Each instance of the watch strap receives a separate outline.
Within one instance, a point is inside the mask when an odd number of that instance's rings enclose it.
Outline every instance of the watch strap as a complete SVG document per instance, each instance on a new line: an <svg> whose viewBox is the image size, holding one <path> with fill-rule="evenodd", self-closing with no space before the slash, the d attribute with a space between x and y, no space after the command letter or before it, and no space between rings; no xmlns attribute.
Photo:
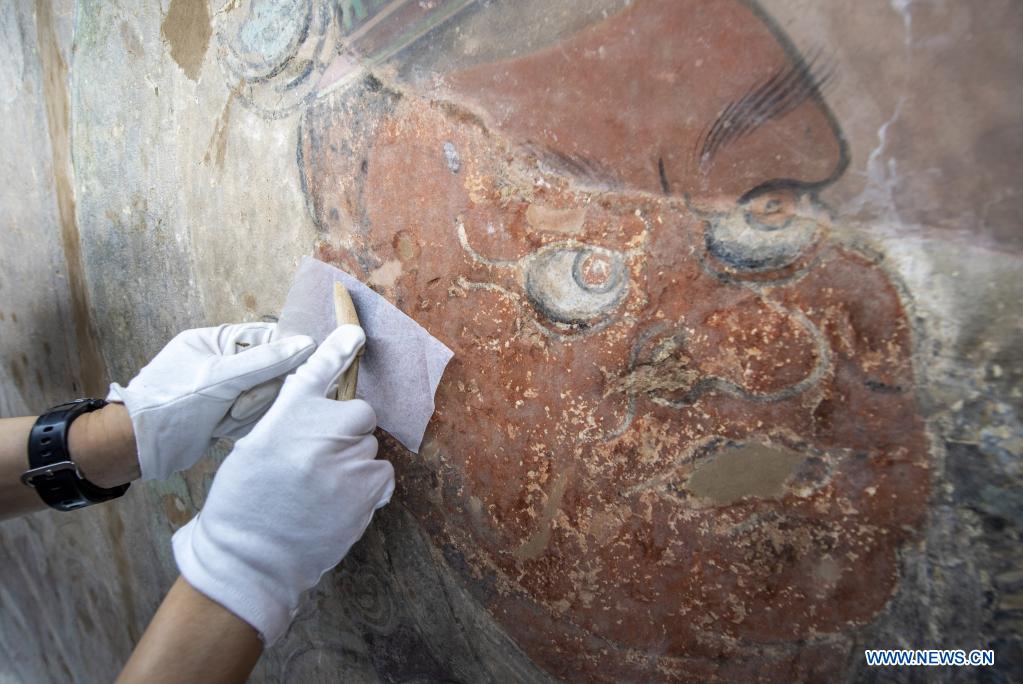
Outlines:
<svg viewBox="0 0 1023 684"><path fill-rule="evenodd" d="M36 489L43 501L52 508L63 511L68 511L122 496L130 485L126 484L111 488L102 488L90 482L82 476L72 459L68 445L68 436L71 423L82 414L101 408L108 402L101 399L80 399L50 408L38 418L30 431L28 443L29 470L24 473L21 479L23 483Z"/></svg>

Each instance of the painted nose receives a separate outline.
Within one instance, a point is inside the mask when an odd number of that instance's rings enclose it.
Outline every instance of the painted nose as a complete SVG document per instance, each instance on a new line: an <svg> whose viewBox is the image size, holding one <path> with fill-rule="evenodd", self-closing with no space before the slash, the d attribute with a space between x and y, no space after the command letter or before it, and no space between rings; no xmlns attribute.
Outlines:
<svg viewBox="0 0 1023 684"><path fill-rule="evenodd" d="M722 392L756 402L778 401L801 393L817 382L826 370L828 354L819 332L801 312L788 310L752 294L725 307L711 309L686 319L683 325L654 327L641 334L634 350L628 372L609 387L608 393L622 392L634 396L643 396L661 405L680 407L695 404L707 393Z"/></svg>

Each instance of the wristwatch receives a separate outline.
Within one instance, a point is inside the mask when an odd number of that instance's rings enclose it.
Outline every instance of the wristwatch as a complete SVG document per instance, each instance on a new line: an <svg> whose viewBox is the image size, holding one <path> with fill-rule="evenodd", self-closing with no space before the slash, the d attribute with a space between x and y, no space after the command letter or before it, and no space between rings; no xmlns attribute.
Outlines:
<svg viewBox="0 0 1023 684"><path fill-rule="evenodd" d="M130 483L111 488L101 488L84 478L71 458L68 442L69 429L72 422L81 415L103 407L107 402L101 399L79 399L50 408L39 417L30 431L28 443L28 460L29 468L21 477L22 483L35 489L46 504L58 510L69 511L122 496L129 487Z"/></svg>

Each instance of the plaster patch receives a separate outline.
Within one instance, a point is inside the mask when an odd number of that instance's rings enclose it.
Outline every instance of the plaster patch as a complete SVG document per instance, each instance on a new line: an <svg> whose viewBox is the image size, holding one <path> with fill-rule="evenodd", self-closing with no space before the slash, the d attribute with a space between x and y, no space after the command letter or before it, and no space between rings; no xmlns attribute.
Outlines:
<svg viewBox="0 0 1023 684"><path fill-rule="evenodd" d="M697 496L711 500L718 504L730 504L747 497L776 499L785 492L784 483L804 459L803 455L787 448L756 443L748 443L736 447L726 448L697 467L685 486Z"/></svg>
<svg viewBox="0 0 1023 684"><path fill-rule="evenodd" d="M368 284L375 288L393 288L402 273L402 265L400 261L395 259L386 262L372 272L368 279Z"/></svg>
<svg viewBox="0 0 1023 684"><path fill-rule="evenodd" d="M161 26L161 34L168 44L171 56L189 79L197 81L212 33L209 10L205 0L172 0Z"/></svg>
<svg viewBox="0 0 1023 684"><path fill-rule="evenodd" d="M565 209L552 208L532 203L526 210L526 218L531 228L537 231L571 234L579 234L582 230L586 212L585 208L574 207Z"/></svg>

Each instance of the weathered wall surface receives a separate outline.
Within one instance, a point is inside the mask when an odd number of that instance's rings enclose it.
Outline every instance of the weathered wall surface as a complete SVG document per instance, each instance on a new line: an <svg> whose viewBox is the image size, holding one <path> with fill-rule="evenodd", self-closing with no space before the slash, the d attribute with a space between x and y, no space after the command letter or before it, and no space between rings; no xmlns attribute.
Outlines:
<svg viewBox="0 0 1023 684"><path fill-rule="evenodd" d="M288 2L172 0L140 6L81 0L50 5L15 2L0 8L4 231L0 238L2 415L29 413L112 379L126 380L180 328L277 315L298 258L313 253L362 277L454 350L422 455L413 456L385 437L382 451L398 471L399 492L351 555L312 592L286 638L259 662L255 681L874 680L861 651L874 647L994 648L996 669L927 672L944 680L1010 681L1022 673L1023 576L1019 341L1023 312L1015 292L1023 246L1016 160L1023 146L1019 7L1010 2L650 0ZM118 503L70 515L42 513L0 526L0 681L106 681L117 671L175 576L168 537L200 507L226 443L190 473L133 489ZM917 681L919 672L889 672L897 681Z"/></svg>

